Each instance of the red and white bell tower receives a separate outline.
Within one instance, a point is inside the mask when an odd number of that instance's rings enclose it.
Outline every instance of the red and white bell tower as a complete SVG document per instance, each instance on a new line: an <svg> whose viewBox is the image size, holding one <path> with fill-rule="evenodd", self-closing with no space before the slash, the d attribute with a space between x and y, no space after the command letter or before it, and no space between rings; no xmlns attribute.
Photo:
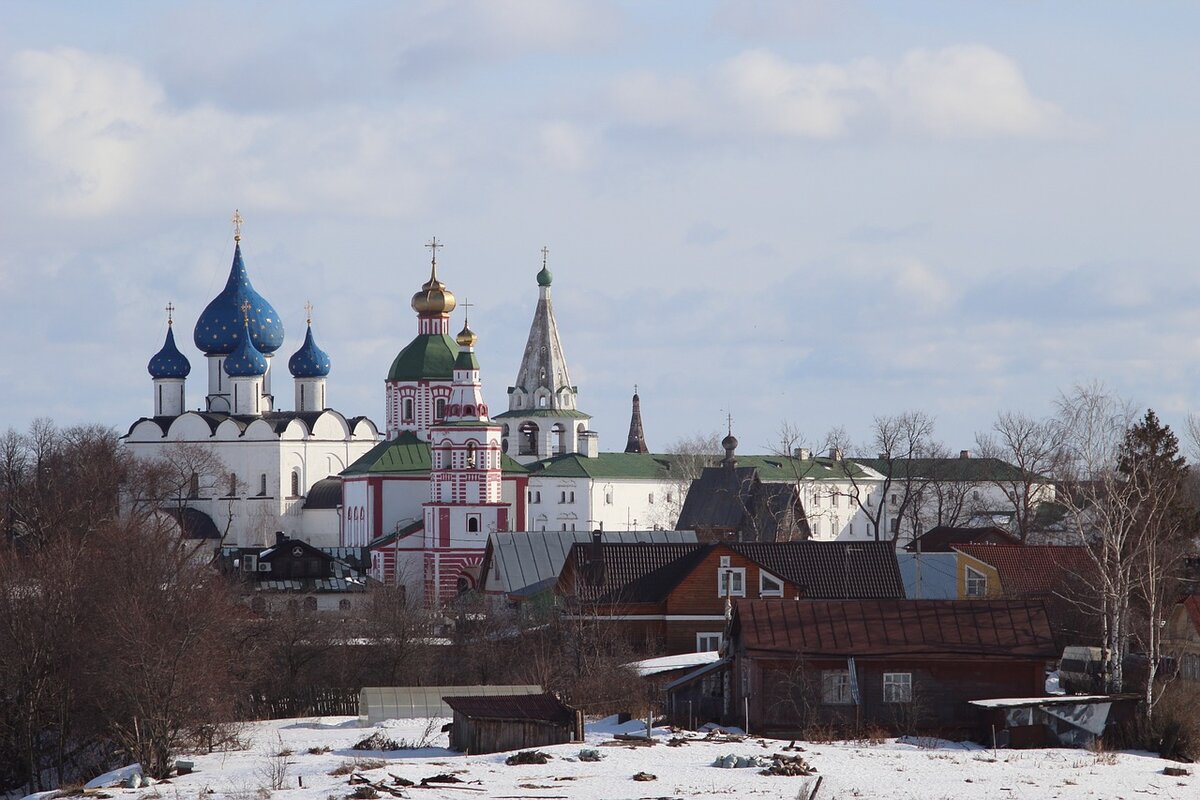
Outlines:
<svg viewBox="0 0 1200 800"><path fill-rule="evenodd" d="M487 407L482 395L479 366L474 350L477 337L467 324L455 339L460 349L454 363L452 387L444 418L429 427L432 467L430 474L430 500L424 508L424 571L426 604L431 606L448 602L464 590L475 587L489 533L509 530L510 504L502 501L501 492L502 427L489 419Z"/></svg>

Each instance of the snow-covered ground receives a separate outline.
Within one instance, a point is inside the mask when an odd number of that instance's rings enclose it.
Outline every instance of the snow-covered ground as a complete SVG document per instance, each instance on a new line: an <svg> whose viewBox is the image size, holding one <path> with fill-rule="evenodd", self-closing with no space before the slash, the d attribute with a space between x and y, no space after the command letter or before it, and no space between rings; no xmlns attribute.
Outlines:
<svg viewBox="0 0 1200 800"><path fill-rule="evenodd" d="M682 746L667 746L668 730L655 729L656 746L598 746L617 732L644 733L644 723L632 722L617 726L612 718L588 726L586 745L574 744L541 748L553 757L546 765L506 766L504 754L465 756L446 749L446 734L437 733L431 747L387 753L355 751L351 745L378 731L396 740L419 740L427 729L428 720L390 721L362 729L353 717L281 720L247 724L244 734L248 749L193 756L195 772L151 786L105 790L115 798L138 800L341 800L354 790L347 775L333 776L330 772L356 759L380 759L386 765L362 772L369 780L392 782L393 775L419 784L422 778L450 772L464 783L399 790L406 797L434 800L471 798L585 798L597 800L715 797L794 798L815 778L761 776L756 769L723 769L712 766L713 760L724 755L765 756L780 752L789 742L751 738L736 744L696 740ZM1180 766L1142 753L1099 754L1067 749L992 752L970 743L888 741L875 745L863 743L800 744L803 756L823 779L815 800L855 798L988 799L1200 798L1200 777L1165 777L1163 766ZM282 789L269 791L272 771L286 761ZM582 762L577 757L583 745L604 754L600 762ZM641 771L658 776L654 782L636 782L631 777Z"/></svg>

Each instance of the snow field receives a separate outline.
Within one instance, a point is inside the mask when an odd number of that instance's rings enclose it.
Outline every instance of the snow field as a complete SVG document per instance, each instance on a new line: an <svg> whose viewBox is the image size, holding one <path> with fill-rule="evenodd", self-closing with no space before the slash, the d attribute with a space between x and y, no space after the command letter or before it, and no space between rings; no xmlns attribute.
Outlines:
<svg viewBox="0 0 1200 800"><path fill-rule="evenodd" d="M554 757L545 765L506 766L506 754L468 756L446 749L447 735L439 731L442 720L435 721L432 747L383 753L353 750L351 745L378 731L396 740L421 740L430 720L393 720L361 729L356 718L338 717L266 721L247 724L243 733L248 749L189 756L196 771L149 787L105 789L115 798L145 800L341 800L354 790L346 775L334 776L328 773L354 760L382 760L386 766L361 771L369 780L391 782L389 774L419 783L422 778L450 772L465 783L403 789L403 796L428 800L475 797L495 798L609 800L712 797L794 798L814 778L763 776L754 769L723 769L711 766L714 759L728 754L771 756L789 742L751 738L739 743L695 741L674 748L665 744L671 732L655 728L656 746L599 746L617 732L644 733L644 723L633 721L617 726L613 717L588 725L585 746L578 743L540 748ZM888 740L878 745L850 742L821 744L799 743L803 756L823 778L815 800L919 798L923 800L961 799L1104 800L1111 798L1200 800L1200 783L1195 776L1178 778L1162 775L1162 767L1173 764L1147 754L1055 749L993 752L974 744L926 740ZM600 762L581 762L576 758L582 746L597 747L604 757ZM282 789L270 790L272 773L285 763ZM640 770L658 776L655 782L634 782L631 777ZM331 748L328 753L310 754L309 749Z"/></svg>

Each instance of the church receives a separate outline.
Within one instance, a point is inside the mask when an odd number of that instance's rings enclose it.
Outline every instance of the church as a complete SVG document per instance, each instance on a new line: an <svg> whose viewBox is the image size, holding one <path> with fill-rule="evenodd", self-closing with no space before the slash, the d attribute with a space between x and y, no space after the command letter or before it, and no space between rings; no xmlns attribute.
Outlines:
<svg viewBox="0 0 1200 800"><path fill-rule="evenodd" d="M192 365L175 340L171 305L165 342L149 361L153 413L135 421L122 441L138 457L163 459L185 467L171 513L185 537L214 539L214 547L265 547L285 537L331 552L357 552L376 580L405 586L411 597L438 606L477 586L488 536L498 532L674 529L698 471L695 456L648 453L636 389L624 451L603 453L571 379L552 300L553 277L543 248L532 321L513 385L507 387L508 409L492 415L482 378L480 353L488 351L465 317L457 335L450 335L457 299L438 274L437 239L430 243L429 277L411 297L417 333L395 356L384 378L384 433L366 416L348 416L330 406L327 390L333 360L317 345L310 306L303 341L288 361L294 396L293 410L283 410L273 388L273 362L285 340L283 318L252 285L242 251L240 215L234 214L234 257L224 289L208 303L194 325L192 341L205 359L207 389L200 407L188 409L186 386ZM738 456L732 430L725 441L727 465L751 472L759 483L792 487L808 532L817 540L873 540L868 510L887 503L885 534L901 543L924 531L904 520L907 504L884 474L894 466L878 460L844 459L838 450L823 458L805 450L771 456ZM996 469L1016 469L993 459L974 459L964 450L961 459L925 459L936 467L934 481L955 485L981 513L1004 515L1006 500L992 485Z"/></svg>

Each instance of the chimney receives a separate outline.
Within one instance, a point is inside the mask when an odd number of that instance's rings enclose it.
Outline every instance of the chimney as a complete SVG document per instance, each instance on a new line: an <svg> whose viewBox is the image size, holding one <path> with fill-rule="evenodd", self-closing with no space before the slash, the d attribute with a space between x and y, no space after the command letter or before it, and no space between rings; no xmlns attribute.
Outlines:
<svg viewBox="0 0 1200 800"><path fill-rule="evenodd" d="M808 460L812 458L812 453L810 449L801 447L794 450L795 458L799 460Z"/></svg>
<svg viewBox="0 0 1200 800"><path fill-rule="evenodd" d="M842 461L843 457L843 452L841 448L835 448L837 447L829 449L829 458L835 461Z"/></svg>
<svg viewBox="0 0 1200 800"><path fill-rule="evenodd" d="M588 564L589 582L593 585L601 585L604 581L605 566L602 537L604 533L599 529L592 531L592 538L589 545Z"/></svg>
<svg viewBox="0 0 1200 800"><path fill-rule="evenodd" d="M972 458L972 450L965 449L960 451L960 459L968 459Z"/></svg>
<svg viewBox="0 0 1200 800"><path fill-rule="evenodd" d="M597 458L599 454L598 451L598 434L594 431L586 430L579 434L579 452L586 458Z"/></svg>
<svg viewBox="0 0 1200 800"><path fill-rule="evenodd" d="M275 545L277 546L282 545L286 541L286 537L284 531L276 531L275 536Z"/></svg>

